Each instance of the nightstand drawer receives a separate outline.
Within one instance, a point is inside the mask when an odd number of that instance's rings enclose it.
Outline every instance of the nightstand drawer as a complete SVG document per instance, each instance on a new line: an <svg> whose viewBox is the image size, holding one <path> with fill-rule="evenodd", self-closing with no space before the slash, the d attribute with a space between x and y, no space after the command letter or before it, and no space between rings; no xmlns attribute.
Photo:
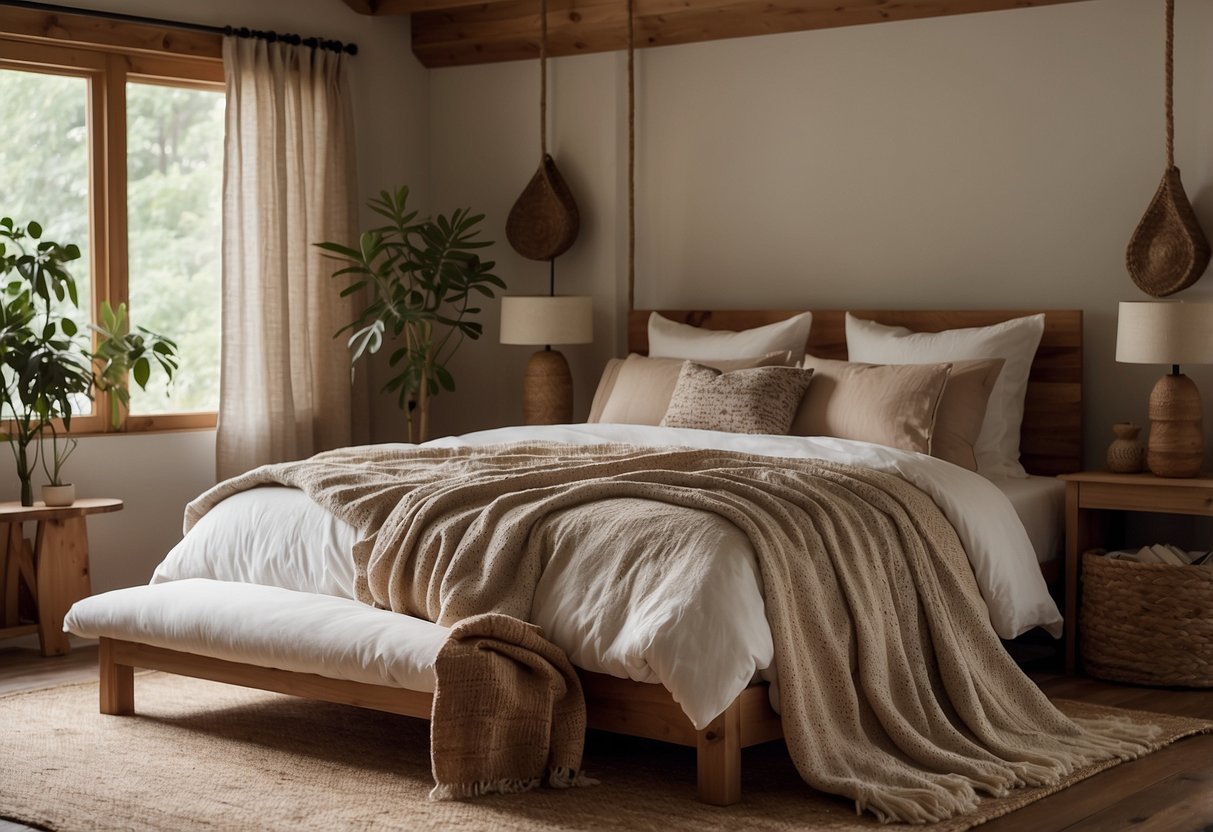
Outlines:
<svg viewBox="0 0 1213 832"><path fill-rule="evenodd" d="M1079 501L1081 508L1108 509L1182 514L1213 515L1213 489L1178 485L1157 485L1146 488L1128 488L1112 483L1084 482L1080 484Z"/></svg>

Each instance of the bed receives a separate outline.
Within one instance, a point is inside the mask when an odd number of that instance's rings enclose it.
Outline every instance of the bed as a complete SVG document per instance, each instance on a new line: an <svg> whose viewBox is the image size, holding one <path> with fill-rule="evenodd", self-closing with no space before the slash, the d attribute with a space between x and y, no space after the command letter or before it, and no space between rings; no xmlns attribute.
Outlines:
<svg viewBox="0 0 1213 832"><path fill-rule="evenodd" d="M567 557L553 568L545 591L535 597L534 618L579 667L591 727L697 747L699 799L724 806L740 799L740 749L783 737L769 631L763 636L761 580L752 561L739 555L723 558L698 588L712 605L685 605L674 614L657 604L645 609L647 627L626 619L636 611L623 610L601 618L626 620L604 637L579 603L568 603L568 581L594 582L585 565ZM1046 311L1043 336L1030 369L1020 446L1029 478L995 482L923 455L830 438L718 437L715 432L621 425L502 429L435 441L433 447L492 444L516 439L550 439L578 445L618 442L642 446L727 447L764 456L833 459L898 474L930 494L945 512L965 544L998 634L1008 639L1037 626L1059 635L1061 622L1045 584L1054 580L1061 498L1052 475L1078 469L1081 444L1082 315L1075 311ZM355 533L296 491L269 488L234 496L208 515L158 569L153 584L201 577L270 584L338 597L352 596L352 575L345 554ZM102 711L126 713L133 709L132 667L146 667L428 718L432 699L423 691L388 697L369 686L193 655L187 652L111 639L101 640ZM1031 313L1019 311L960 312L866 311L856 316L918 331L984 326ZM789 318L795 312L663 312L667 318L712 329L742 330ZM815 311L807 351L822 358L846 358L842 311ZM697 663L677 660L695 649L690 639L728 608L731 623L709 656ZM647 312L637 312L629 320L629 350L647 352ZM997 556L1010 539L1017 550L1014 560ZM722 547L736 546L724 527L716 530ZM683 628L672 632L664 624L673 618L685 619ZM224 550L237 556L216 558Z"/></svg>

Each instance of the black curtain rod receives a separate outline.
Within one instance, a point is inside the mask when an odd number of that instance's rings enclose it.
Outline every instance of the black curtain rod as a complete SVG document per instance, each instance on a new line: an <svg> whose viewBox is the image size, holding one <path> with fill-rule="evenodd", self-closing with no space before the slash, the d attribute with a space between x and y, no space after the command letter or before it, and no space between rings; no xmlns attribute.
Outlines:
<svg viewBox="0 0 1213 832"><path fill-rule="evenodd" d="M298 45L355 55L359 52L356 44L314 37L303 37L298 34L256 30L245 27L215 26L106 11L80 8L23 0L0 0L0 5L10 6L54 13L83 15L103 19L168 27L228 36L263 39L272 43L278 41L293 45Z"/></svg>

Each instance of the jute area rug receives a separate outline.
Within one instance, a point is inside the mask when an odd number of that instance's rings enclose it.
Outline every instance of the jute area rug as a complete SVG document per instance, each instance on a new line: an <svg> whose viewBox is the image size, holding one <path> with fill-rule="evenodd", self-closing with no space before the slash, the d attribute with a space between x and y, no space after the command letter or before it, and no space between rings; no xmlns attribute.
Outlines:
<svg viewBox="0 0 1213 832"><path fill-rule="evenodd" d="M97 683L83 683L0 698L0 817L63 832L91 830L440 830L454 832L627 829L672 832L679 830L888 830L871 819L856 816L851 803L815 793L799 779L782 744L774 743L743 751L743 802L727 809L705 806L694 800L694 750L591 732L586 754L587 769L602 785L559 792L546 787L526 794L488 797L466 802L429 802L428 722L157 673L136 676L136 717L102 716L97 711ZM1057 788L1032 790L985 802L979 814L919 829L958 832L1042 798ZM1190 734L1213 731L1213 722L1119 710L1133 719L1157 722L1164 728L1163 744ZM1115 709L1063 702L1066 711L1091 714ZM1062 787L1111 766L1107 764L1077 772Z"/></svg>

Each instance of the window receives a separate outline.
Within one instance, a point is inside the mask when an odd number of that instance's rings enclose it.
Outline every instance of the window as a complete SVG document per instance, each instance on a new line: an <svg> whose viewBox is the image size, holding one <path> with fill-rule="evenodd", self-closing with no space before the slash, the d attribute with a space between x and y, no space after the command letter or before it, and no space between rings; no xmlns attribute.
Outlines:
<svg viewBox="0 0 1213 832"><path fill-rule="evenodd" d="M101 302L126 303L132 326L145 326L178 342L181 366L171 387L155 374L145 393L132 383L130 412L125 419L126 431L214 426L219 394L221 223L224 111L221 61L11 40L0 33L0 100L6 104L0 133L0 212L21 224L37 219L48 239L79 245L83 255L72 270L80 289L81 316L96 321ZM110 431L110 403L100 394L73 419L73 432Z"/></svg>

